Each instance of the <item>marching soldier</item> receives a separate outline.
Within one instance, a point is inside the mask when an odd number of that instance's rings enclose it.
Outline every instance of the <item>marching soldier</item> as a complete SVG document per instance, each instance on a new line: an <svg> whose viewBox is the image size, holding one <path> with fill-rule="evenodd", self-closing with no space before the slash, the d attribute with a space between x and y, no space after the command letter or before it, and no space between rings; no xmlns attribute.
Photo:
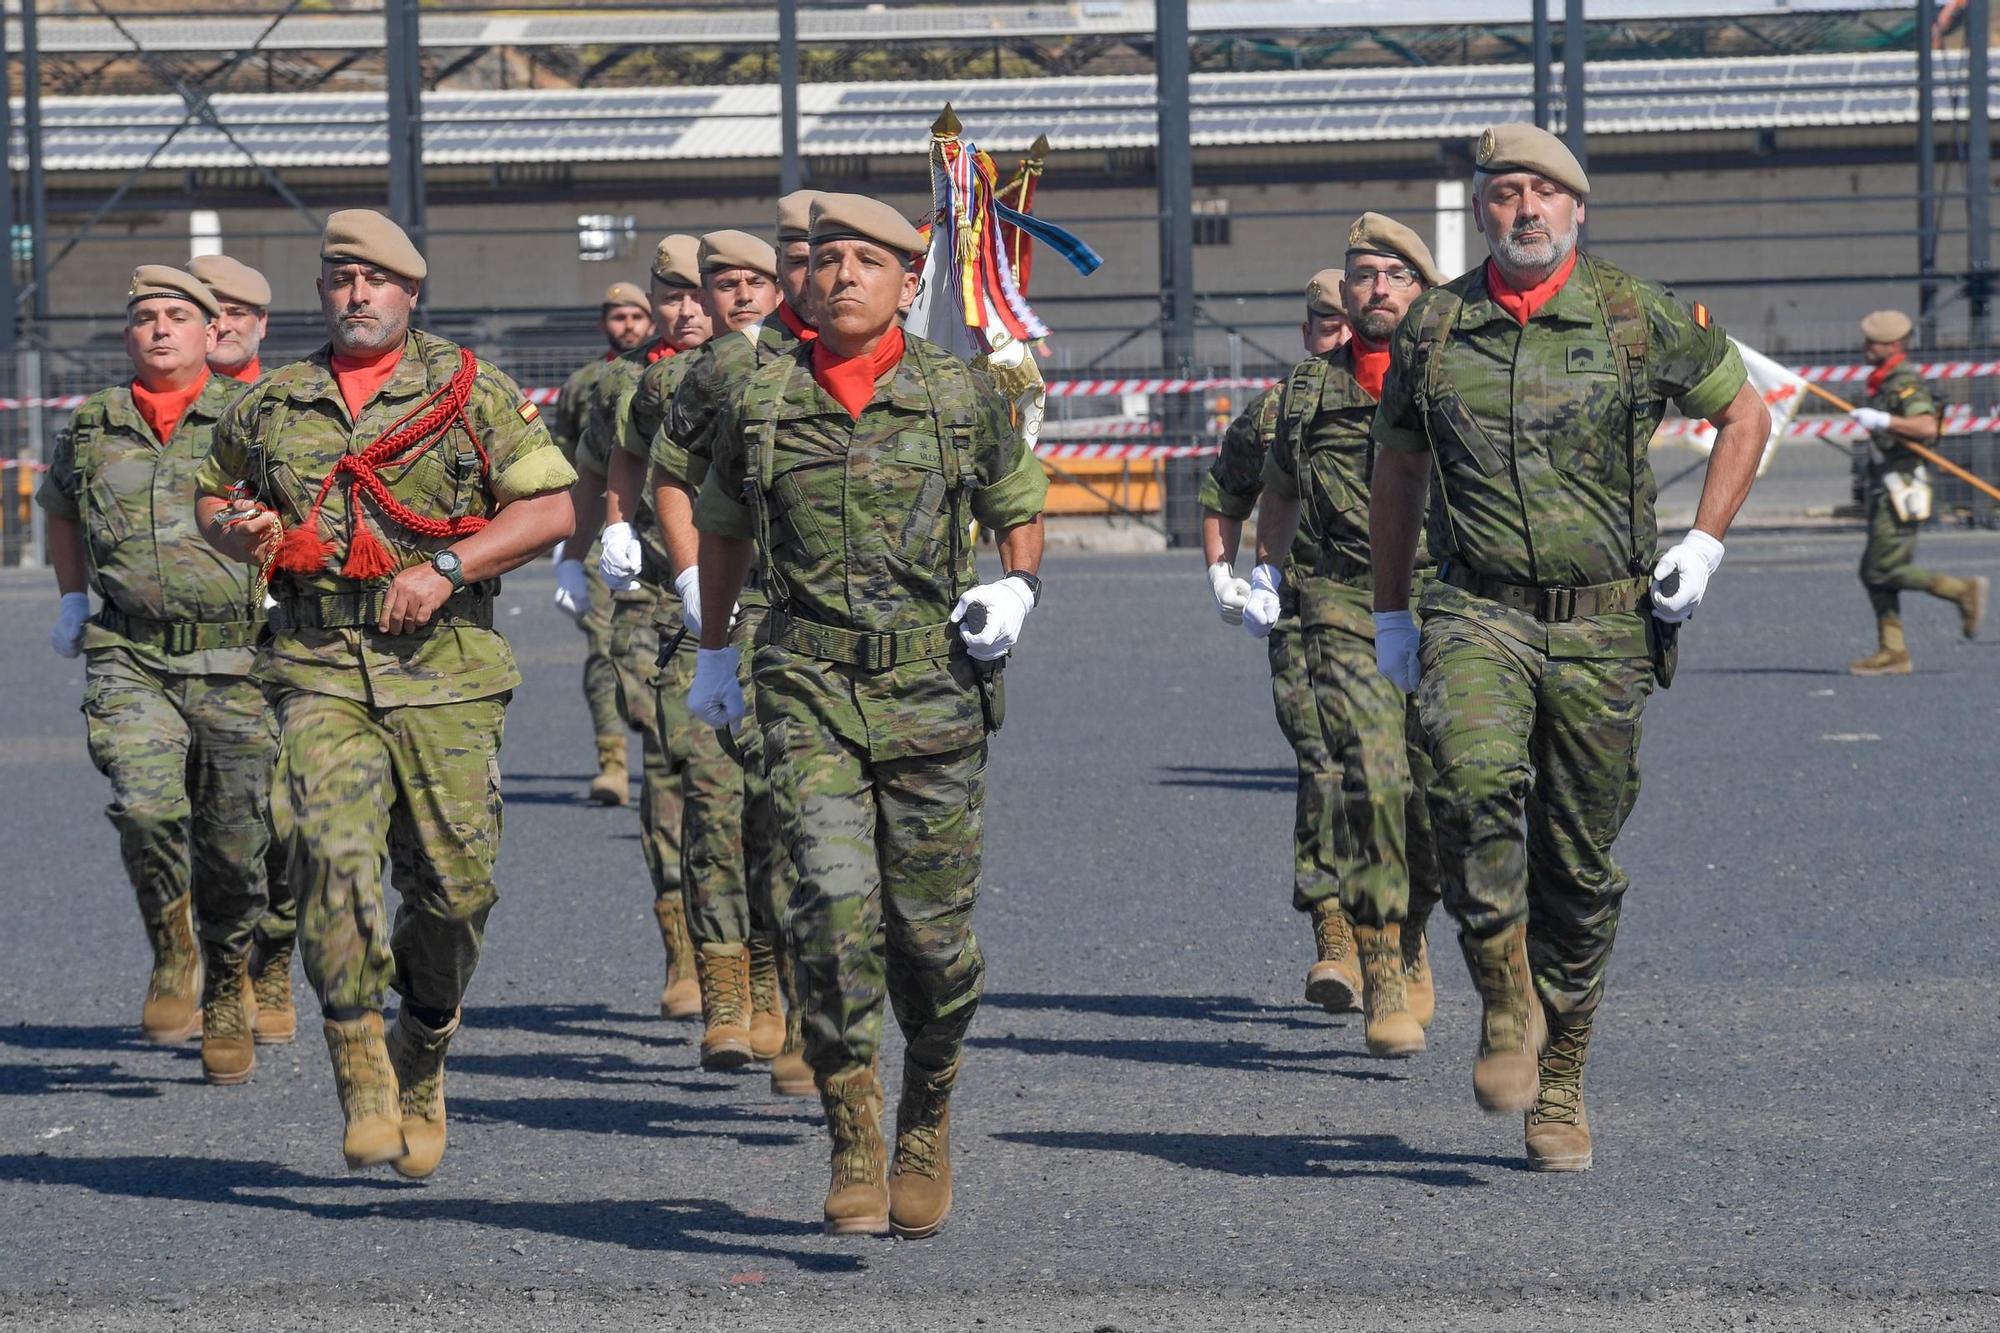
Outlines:
<svg viewBox="0 0 2000 1333"><path fill-rule="evenodd" d="M601 383L578 450L577 541L587 541L603 529L598 571L613 600L610 643L623 711L640 736L642 761L641 848L654 892L654 912L666 956L666 975L659 1002L662 1018L698 1018L702 1012L696 955L686 922L682 840L684 817L677 766L684 760L667 746L685 703L676 693L671 714L661 716L656 682L659 641L655 618L662 600L669 597L667 556L650 505L639 504L643 465L620 445L620 425L644 376L707 341L712 324L701 300L696 237L673 233L656 248L650 287L657 338L615 360Z"/></svg>
<svg viewBox="0 0 2000 1333"><path fill-rule="evenodd" d="M754 669L759 714L796 878L791 916L806 1042L832 1139L831 1180L823 1211L828 1232L929 1236L945 1223L952 1197L948 1106L985 968L969 925L978 888L988 734L1004 716L997 671L1038 598L1045 475L1011 426L1006 404L988 377L899 326L918 286L912 264L926 243L893 208L862 196L823 194L811 207L810 310L820 336L756 371L727 413L697 506L702 644L689 707L716 726L732 725L746 710L724 608L735 605L756 545L772 607ZM880 1133L883 1092L875 1067L885 994L907 1039L892 1164ZM966 524L974 518L995 533L1006 575L980 586Z"/></svg>
<svg viewBox="0 0 2000 1333"><path fill-rule="evenodd" d="M1990 581L1984 576L1968 578L1936 573L1915 565L1915 549L1921 524L1931 515L1931 484L1923 460L1903 445L1903 440L1934 446L1941 435L1941 413L1921 377L1905 360L1913 325L1908 316L1898 311L1876 311L1861 321L1864 359L1874 368L1867 378L1868 403L1849 412L1850 419L1871 433L1865 472L1865 509L1869 529L1858 574L1877 618L1878 651L1850 664L1850 673L1859 676L1907 675L1913 670L1900 614L1900 596L1903 591L1923 592L1956 605L1964 638L1976 638L1985 610Z"/></svg>
<svg viewBox="0 0 2000 1333"><path fill-rule="evenodd" d="M1328 797L1338 780L1321 733L1298 627L1296 580L1281 584L1281 617L1269 630L1266 642L1279 727L1294 751L1298 772L1293 839L1293 907L1310 916L1317 954L1306 980L1305 999L1337 1014L1357 1008L1363 987L1349 922L1340 908L1338 878L1319 844L1328 819ZM1204 555L1211 594L1224 625L1241 625L1251 586L1233 572L1244 521L1253 513L1264 487L1264 472L1283 384L1262 391L1232 422L1201 489ZM1337 268L1316 272L1306 287L1302 340L1308 357L1325 356L1344 344L1351 332L1340 306L1342 274ZM1303 525L1289 558L1309 570L1315 558L1314 533Z"/></svg>
<svg viewBox="0 0 2000 1333"><path fill-rule="evenodd" d="M569 555L567 542L555 549L556 607L575 618L587 638L582 682L593 725L598 771L587 789L591 799L606 805L624 805L629 797L627 722L621 714L616 669L609 654L611 592L586 574L584 557ZM600 329L606 338L607 352L575 371L564 383L552 411L545 416L553 440L574 466L582 429L596 405L598 392L619 357L646 342L652 335L652 309L645 293L633 284L620 281L609 286L600 307ZM596 550L584 553L595 563Z"/></svg>
<svg viewBox="0 0 2000 1333"><path fill-rule="evenodd" d="M506 703L521 679L505 640L491 627L498 579L570 534L573 473L517 385L468 351L408 325L428 265L401 229L377 212L346 209L326 220L318 284L330 342L312 356L269 373L225 414L198 479L200 526L218 551L249 564L271 564L272 634L260 650L257 672L280 720L304 965L319 999L346 1126L342 1149L351 1170L387 1162L412 1179L434 1172L446 1146L444 1063L497 893L492 876L500 840L499 750ZM401 902L391 920L383 904L383 867L392 865ZM386 1041L381 1007L392 984L403 1000Z"/></svg>
<svg viewBox="0 0 2000 1333"><path fill-rule="evenodd" d="M1351 923L1362 972L1366 1043L1377 1056L1409 1056L1422 1050L1435 1005L1424 928L1437 899L1437 872L1425 795L1430 766L1414 705L1375 669L1367 517L1374 448L1368 436L1390 358L1389 341L1407 308L1422 292L1443 282L1427 247L1410 228L1378 213L1365 213L1350 227L1340 289L1353 337L1340 348L1299 363L1283 387L1258 524L1258 568L1243 620L1252 634L1270 633L1283 611L1271 586L1285 580L1298 608L1310 700L1326 750L1330 843L1318 852L1333 868L1341 912ZM1299 560L1295 532L1310 533L1310 556ZM1420 558L1420 578L1428 578L1433 561ZM1288 571L1278 568L1288 551L1294 555Z"/></svg>
<svg viewBox="0 0 2000 1333"><path fill-rule="evenodd" d="M210 370L247 384L255 382L261 375L260 347L268 329L268 310L273 296L268 281L259 271L223 254L196 257L188 264L188 271L206 286L216 298L221 313L215 321L217 332L216 347L207 359Z"/></svg>
<svg viewBox="0 0 2000 1333"><path fill-rule="evenodd" d="M134 272L128 294L125 341L135 378L87 398L62 436L36 499L48 514L48 546L62 597L51 645L65 659L86 654L85 714L90 755L114 790L108 807L154 956L141 1022L148 1039L173 1043L201 1033L203 1076L213 1084L241 1084L254 1072L254 1001L246 974L254 930L266 905L269 805L277 738L270 710L251 676L254 643L262 626L261 587L253 573L224 561L199 538L189 501L218 420L244 387L205 365L216 339L217 299L197 278L172 267L146 264ZM88 588L97 592L101 609L90 618Z"/></svg>
<svg viewBox="0 0 2000 1333"><path fill-rule="evenodd" d="M1445 904L1460 924L1462 951L1484 1008L1473 1090L1485 1110L1525 1113L1527 1158L1536 1170L1585 1170L1592 1163L1582 1075L1627 881L1611 849L1637 795L1640 718L1656 678L1671 677L1670 638L1698 605L1723 554L1722 537L1752 482L1770 422L1736 351L1704 309L1576 250L1590 183L1561 140L1525 124L1492 126L1477 145L1473 214L1492 255L1488 263L1417 298L1396 331L1373 433L1378 450L1370 509L1377 660L1383 673L1416 698L1435 767L1429 795ZM1661 555L1646 445L1669 400L1718 429L1694 529ZM1421 635L1409 608L1411 577L1427 490L1438 573L1423 593Z"/></svg>

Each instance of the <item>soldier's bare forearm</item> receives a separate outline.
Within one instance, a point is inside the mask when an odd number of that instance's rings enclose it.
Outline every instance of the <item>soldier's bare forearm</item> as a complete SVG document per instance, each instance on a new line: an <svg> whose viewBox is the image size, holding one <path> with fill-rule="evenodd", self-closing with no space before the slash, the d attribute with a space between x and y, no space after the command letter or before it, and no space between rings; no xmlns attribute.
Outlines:
<svg viewBox="0 0 2000 1333"><path fill-rule="evenodd" d="M1045 529L1042 516L1038 514L1027 523L999 532L995 538L1005 571L1019 570L1038 574L1044 549Z"/></svg>
<svg viewBox="0 0 2000 1333"><path fill-rule="evenodd" d="M510 502L498 511L490 524L451 546L462 562L462 575L468 583L497 577L532 561L571 535L575 522L570 492L557 491Z"/></svg>
<svg viewBox="0 0 2000 1333"><path fill-rule="evenodd" d="M1888 428L1891 434L1922 444L1933 444L1941 435L1941 418L1934 414L1912 417L1892 416Z"/></svg>
<svg viewBox="0 0 2000 1333"><path fill-rule="evenodd" d="M639 499L645 476L646 462L626 449L616 448L612 452L606 479L604 523L608 525L630 521L639 510Z"/></svg>
<svg viewBox="0 0 2000 1333"><path fill-rule="evenodd" d="M1280 496L1267 488L1260 498L1257 511L1257 561L1261 564L1280 565L1296 537L1300 511L1297 499Z"/></svg>
<svg viewBox="0 0 2000 1333"><path fill-rule="evenodd" d="M1371 483L1370 518L1370 548L1375 611L1400 611L1409 609L1410 588L1427 491L1430 458L1429 454L1385 449L1378 452Z"/></svg>
<svg viewBox="0 0 2000 1333"><path fill-rule="evenodd" d="M750 541L704 532L699 535L697 559L700 571L700 597L702 609L721 608L717 614L704 614L699 646L708 650L727 647L732 618L726 609L735 607L749 568L752 549Z"/></svg>
<svg viewBox="0 0 2000 1333"><path fill-rule="evenodd" d="M1240 548L1243 521L1205 510L1202 524L1204 566L1211 566L1219 561L1225 561L1233 565Z"/></svg>
<svg viewBox="0 0 2000 1333"><path fill-rule="evenodd" d="M1718 432L1710 457L1694 526L1720 541L1724 536L1750 490L1770 431L1770 415L1759 393L1746 383L1723 412L1709 419Z"/></svg>
<svg viewBox="0 0 2000 1333"><path fill-rule="evenodd" d="M700 538L693 519L695 497L692 488L665 475L655 466L650 472L655 508L674 576L698 563Z"/></svg>
<svg viewBox="0 0 2000 1333"><path fill-rule="evenodd" d="M580 462L576 466L578 478L571 491L576 549L570 553L570 558L582 560L589 546L597 540L604 526L605 510L605 477Z"/></svg>
<svg viewBox="0 0 2000 1333"><path fill-rule="evenodd" d="M66 595L85 591L87 582L86 559L81 527L76 521L52 514L47 517L47 542L49 559L61 594Z"/></svg>

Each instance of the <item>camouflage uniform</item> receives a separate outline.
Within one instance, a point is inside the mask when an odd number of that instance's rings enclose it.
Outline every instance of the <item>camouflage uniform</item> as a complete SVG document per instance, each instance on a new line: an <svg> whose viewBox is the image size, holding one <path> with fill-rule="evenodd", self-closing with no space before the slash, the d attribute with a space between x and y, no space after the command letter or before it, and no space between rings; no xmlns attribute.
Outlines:
<svg viewBox="0 0 2000 1333"><path fill-rule="evenodd" d="M1893 472L1907 477L1923 465L1923 460L1909 449L1890 431L1873 432L1866 474L1867 539L1858 572L1878 619L1900 619L1900 592L1913 591L1949 598L1956 592L1956 580L1915 565L1915 553L1920 524L1899 519L1884 487L1883 478ZM1927 386L1914 368L1906 363L1897 365L1870 394L1866 405L1903 418L1935 415L1939 409Z"/></svg>
<svg viewBox="0 0 2000 1333"><path fill-rule="evenodd" d="M1333 862L1320 845L1330 817L1330 794L1338 778L1321 731L1300 628L1296 571L1311 568L1315 546L1308 520L1304 515L1286 562L1286 576L1281 592L1281 615L1267 639L1273 699L1280 728L1295 754L1297 778L1294 819L1294 907L1302 912L1339 896L1341 886ZM1276 428L1281 386L1271 386L1230 423L1218 456L1200 488L1199 502L1205 510L1242 522L1251 518L1263 489L1266 459Z"/></svg>
<svg viewBox="0 0 2000 1333"><path fill-rule="evenodd" d="M593 573L600 552L596 543L576 554L590 571L587 609L580 621L587 643L582 685L600 750L624 754L627 720L622 716L617 674L609 649L612 594ZM596 405L599 390L617 357L608 355L584 365L566 380L555 404L545 417L553 441L574 466L588 416Z"/></svg>
<svg viewBox="0 0 2000 1333"><path fill-rule="evenodd" d="M1286 582L1297 584L1312 699L1329 760L1325 781L1339 793L1329 799L1327 844L1320 853L1331 863L1345 913L1356 925L1376 927L1426 919L1437 900L1437 868L1424 793L1431 774L1416 704L1376 670L1368 512L1375 450L1369 436L1376 403L1354 374L1350 346L1299 363L1282 387L1264 480L1273 494L1301 504L1300 532L1314 535L1310 555L1295 555ZM1425 553L1419 555L1418 592L1435 562Z"/></svg>
<svg viewBox="0 0 2000 1333"><path fill-rule="evenodd" d="M1599 1001L1627 880L1610 853L1637 796L1641 710L1654 684L1647 644L1647 577L1658 551L1654 479L1644 449L1670 398L1690 417L1709 417L1729 404L1746 378L1739 355L1704 311L1600 261L1582 258L1566 284L1522 326L1489 297L1485 265L1417 298L1399 327L1372 435L1380 448L1432 453L1438 470L1429 508L1431 548L1445 558L1424 596L1418 707L1436 769L1428 790L1445 902L1470 939L1489 939L1526 919L1530 965L1542 1000L1554 1015L1588 1016Z"/></svg>
<svg viewBox="0 0 2000 1333"><path fill-rule="evenodd" d="M906 1061L947 1087L980 993L983 963L969 924L979 883L987 750L978 683L948 619L959 595L977 584L974 553L963 539L968 518L1000 531L1029 522L1041 511L1047 478L1011 428L1005 404L987 378L921 338L907 334L907 351L856 419L813 380L808 344L758 370L717 429L715 455L696 510L702 531L759 543L773 610L754 668L758 713L796 879L790 919L809 1061L825 1090L834 1077L868 1069L876 1058L885 988L908 1043Z"/></svg>
<svg viewBox="0 0 2000 1333"><path fill-rule="evenodd" d="M276 929L291 915L281 862L270 862L270 797L277 736L269 707L250 677L255 639L262 626L261 587L252 571L217 554L197 531L193 501L194 476L207 457L216 421L245 387L227 376L211 375L163 446L141 415L127 385L103 390L86 399L59 440L36 499L47 512L80 524L91 586L102 605L83 635L87 682L83 702L90 757L114 788L106 814L119 833L122 855L144 919L155 923L192 890L196 925L205 944L232 958L246 949L275 884L279 900Z"/></svg>
<svg viewBox="0 0 2000 1333"><path fill-rule="evenodd" d="M335 552L325 567L313 574L273 573L273 635L259 652L256 674L277 707L293 835L290 860L301 899L302 959L330 1022L348 1021L381 1008L388 985L433 1016L457 1010L480 951L485 920L497 895L492 876L502 834L498 759L505 706L520 678L505 640L490 627L497 580L455 593L420 633L392 636L376 630L386 583L356 583L337 572L351 524L366 523L402 570L422 563L451 542L404 532L366 498L351 510L347 486L336 484L328 494L319 531ZM412 331L397 369L352 422L330 367L330 348L268 374L225 414L197 483L204 494L222 496L239 480L289 528L305 522L320 482L343 455L365 449L460 368L460 349L440 337ZM491 513L506 502L566 489L576 477L511 379L481 362L465 411L486 463L463 428L450 425L433 446L405 466L383 468L382 479L401 503L432 518ZM387 862L402 900L392 925L384 925L381 878Z"/></svg>

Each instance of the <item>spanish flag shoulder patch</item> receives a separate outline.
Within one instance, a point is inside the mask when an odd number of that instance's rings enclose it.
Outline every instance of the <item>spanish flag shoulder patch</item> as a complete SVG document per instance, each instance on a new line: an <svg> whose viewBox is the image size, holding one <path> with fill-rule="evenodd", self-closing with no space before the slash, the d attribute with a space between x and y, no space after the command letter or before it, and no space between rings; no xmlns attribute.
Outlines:
<svg viewBox="0 0 2000 1333"><path fill-rule="evenodd" d="M1698 301L1692 304L1692 316L1698 327L1705 330L1710 327L1710 315L1707 307Z"/></svg>
<svg viewBox="0 0 2000 1333"><path fill-rule="evenodd" d="M517 411L524 423L532 423L539 419L540 414L539 409L532 401L523 400L518 407Z"/></svg>

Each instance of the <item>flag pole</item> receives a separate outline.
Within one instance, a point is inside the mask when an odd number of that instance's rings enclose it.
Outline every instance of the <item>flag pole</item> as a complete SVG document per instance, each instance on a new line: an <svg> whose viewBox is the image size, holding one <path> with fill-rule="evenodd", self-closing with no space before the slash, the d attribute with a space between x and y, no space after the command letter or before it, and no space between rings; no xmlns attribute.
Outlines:
<svg viewBox="0 0 2000 1333"><path fill-rule="evenodd" d="M1965 481L1991 498L2000 501L2000 490L1973 473L1923 445L1899 436L1896 441L1898 445L1937 465L1941 469ZM1805 381L1807 390L1844 412L1854 412L1854 406L1829 391L1810 381Z"/></svg>

